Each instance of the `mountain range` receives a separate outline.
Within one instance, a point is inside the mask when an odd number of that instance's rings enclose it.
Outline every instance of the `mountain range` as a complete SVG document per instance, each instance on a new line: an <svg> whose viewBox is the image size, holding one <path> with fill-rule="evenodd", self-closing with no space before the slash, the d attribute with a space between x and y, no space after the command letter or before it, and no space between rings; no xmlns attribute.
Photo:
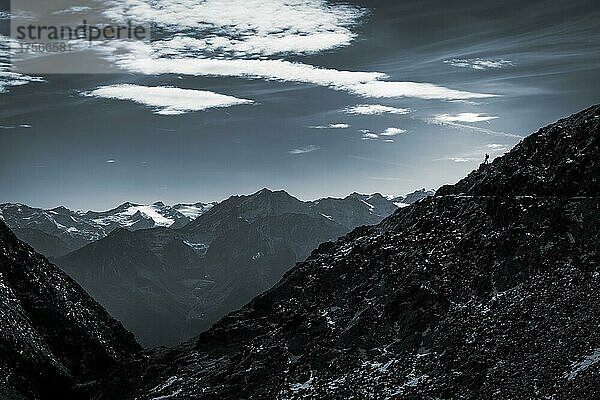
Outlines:
<svg viewBox="0 0 600 400"><path fill-rule="evenodd" d="M196 339L171 350L151 352L118 370L102 387L101 399L211 398L230 399L376 398L413 399L591 399L600 397L600 291L600 254L597 249L600 238L600 106L596 106L544 128L527 138L506 155L484 165L457 184L441 188L435 196L399 210L378 225L358 228L343 238L320 245L305 262L299 263L273 288L224 318Z"/></svg>
<svg viewBox="0 0 600 400"><path fill-rule="evenodd" d="M321 244L305 261L295 265L274 287L228 315L194 339L174 348L140 351L133 338L67 276L19 240L0 222L0 345L4 356L0 362L5 378L0 385L0 396L19 399L54 399L58 390L62 398L126 399L301 399L305 398L484 399L591 399L600 397L600 292L600 255L597 250L600 237L600 106L595 106L540 130L489 165L485 164L455 185L442 187L436 195L399 210L377 225L360 227L338 240ZM264 218L263 213L251 213L238 198L234 208L254 222Z"/></svg>
<svg viewBox="0 0 600 400"><path fill-rule="evenodd" d="M117 228L126 228L130 230L137 230L163 226L182 227L212 207L214 203L179 204L170 207L160 202L149 205L134 204L127 202L113 209L103 212L87 211L89 212L73 211L63 206L45 210L21 204L8 203L0 205L0 215L17 236L31 245L39 252L49 257L57 257L78 249L94 241L101 239Z"/></svg>
<svg viewBox="0 0 600 400"><path fill-rule="evenodd" d="M147 205L127 202L107 211L74 211L62 206L50 209L41 209L18 203L10 203L0 204L0 216L19 238L25 241L41 253L50 258L63 256L88 244L104 237L117 228L125 228L131 231L160 227L181 228L215 206L219 202L168 205L158 202ZM353 207L358 223L368 221L374 223L393 212L396 208L411 204L425 196L431 196L435 192L422 189L405 196L385 197L379 194L365 195L354 193L344 199L329 198L303 203L307 205L322 203L329 204L339 203L341 207ZM341 221L343 225L355 227L357 222L352 220L352 212L346 221ZM323 204L320 208L327 209Z"/></svg>
<svg viewBox="0 0 600 400"><path fill-rule="evenodd" d="M353 194L343 199L328 198L312 202L301 201L285 192L264 189L247 196L233 196L215 205L182 228L175 225L132 231L121 228L115 230L105 237L68 254L54 259L56 263L79 283L114 316L133 332L141 343L148 347L177 344L207 329L216 321L271 287L297 262L306 258L317 245L325 241L334 240L358 226L376 223L392 213L405 198L388 199L380 195L365 195ZM411 201L432 193L422 190L407 199Z"/></svg>

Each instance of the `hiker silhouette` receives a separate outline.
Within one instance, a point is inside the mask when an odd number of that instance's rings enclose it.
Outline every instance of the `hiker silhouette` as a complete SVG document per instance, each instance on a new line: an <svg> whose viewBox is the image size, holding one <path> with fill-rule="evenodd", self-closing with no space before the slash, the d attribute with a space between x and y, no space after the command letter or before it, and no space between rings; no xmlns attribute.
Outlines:
<svg viewBox="0 0 600 400"><path fill-rule="evenodd" d="M486 153L485 155L485 159L483 164L486 165L490 164L489 163L489 158L490 158L489 154Z"/></svg>

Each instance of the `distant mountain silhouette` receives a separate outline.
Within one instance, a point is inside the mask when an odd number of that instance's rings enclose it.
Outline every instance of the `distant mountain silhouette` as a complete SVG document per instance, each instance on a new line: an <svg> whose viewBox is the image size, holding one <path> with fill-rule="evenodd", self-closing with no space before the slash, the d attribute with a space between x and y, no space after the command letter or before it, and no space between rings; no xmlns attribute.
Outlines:
<svg viewBox="0 0 600 400"><path fill-rule="evenodd" d="M73 277L130 330L134 332L141 343L147 346L173 345L207 329L220 318L243 305L259 294L275 285L296 262L306 258L319 243L338 238L356 226L377 223L398 208L393 201L380 195L351 195L344 199L324 199L311 202L303 202L285 192L263 189L250 196L233 196L207 210L181 229L155 228L131 232L118 228L105 237L65 256L56 258L56 263ZM130 209L133 205L125 204L122 209ZM120 212L111 211L108 218Z"/></svg>
<svg viewBox="0 0 600 400"><path fill-rule="evenodd" d="M47 257L59 257L104 237L117 228L126 228L130 230L146 229L161 226L167 226L175 228L182 227L212 207L214 203L179 204L174 206L168 206L160 202L149 205L140 205L127 202L109 211L101 212L90 211L86 212L72 211L64 207L45 210L21 204L0 204L0 214L4 219L6 223L18 236Z"/></svg>

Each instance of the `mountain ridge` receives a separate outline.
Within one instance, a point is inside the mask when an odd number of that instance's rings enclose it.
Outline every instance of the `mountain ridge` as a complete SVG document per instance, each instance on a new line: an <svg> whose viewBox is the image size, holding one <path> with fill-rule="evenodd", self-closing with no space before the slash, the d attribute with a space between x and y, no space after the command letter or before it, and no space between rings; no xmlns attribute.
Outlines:
<svg viewBox="0 0 600 400"><path fill-rule="evenodd" d="M594 177L582 175L578 168L564 168L560 155L564 149L553 146L560 138L575 157L572 163L582 162L592 172L600 163L595 146L600 130L596 117L600 106L595 106L533 134L522 146L493 163L499 167L483 166L456 185L440 190L435 196L397 211L377 226L358 228L333 243L325 243L292 270L273 288L216 323L210 330L180 347L151 355L149 360L130 366L144 373L124 379L116 375L99 397L105 399L151 398L159 396L174 398L365 398L431 399L444 398L478 399L483 398L595 398L599 396L600 307L599 280L600 203ZM517 191L501 180L497 191L488 177L507 165L526 169L537 151L542 159L556 160L543 175L507 175L507 182L525 182ZM557 189L559 194L570 191L570 196L546 196ZM544 132L551 132L551 140L537 140ZM534 149L529 143L543 143Z"/></svg>
<svg viewBox="0 0 600 400"><path fill-rule="evenodd" d="M19 203L8 203L0 204L0 216L19 237L50 258L60 257L81 248L87 244L104 238L113 230L120 227L132 230L150 229L157 227L169 227L175 229L181 229L207 212L216 205L228 201L240 200L258 195L262 192L293 197L284 191L273 191L265 188L250 195L235 195L221 202L166 205L160 201L148 205L126 202L106 211L73 211L63 206L47 209L35 208ZM388 210L393 204L397 207L404 206L418 200L414 197L415 193L404 196L381 200L386 203L378 215L367 221L363 218L366 211L354 206L363 216L361 220L369 223L379 222L376 218L389 215ZM320 200L310 201L295 200L299 201L297 210L310 208L312 204L318 204ZM354 194L338 201L343 202L358 194ZM366 199L375 195L359 195ZM351 221L345 221L352 227L356 225ZM330 198L322 200L335 200ZM432 195L433 191L426 194Z"/></svg>
<svg viewBox="0 0 600 400"><path fill-rule="evenodd" d="M179 204L171 207L159 202L149 205L143 205L126 202L110 210L102 212L90 211L85 212L77 211L72 211L63 206L45 210L18 203L6 203L0 205L0 215L13 231L39 251L50 257L58 257L80 248L109 234L113 229L126 227L131 230L146 229L161 226L171 226L175 228L183 226L199 215L211 208L214 204L209 203Z"/></svg>
<svg viewBox="0 0 600 400"><path fill-rule="evenodd" d="M506 155L495 159L492 163L483 165L455 184L441 187L438 191L437 195L478 195L497 196L501 195L522 196L532 195L541 196L583 197L593 194L597 196L600 185L600 166L595 160L600 152L600 139L594 135L587 135L587 131L597 131L600 121L600 112L597 105L563 119L541 129L523 140ZM557 150L550 152L540 152L538 148L551 148ZM527 158L527 162L518 164L518 159Z"/></svg>
<svg viewBox="0 0 600 400"><path fill-rule="evenodd" d="M306 258L315 247L322 242L336 239L357 226L379 222L397 208L391 200L379 195L351 195L344 199L325 199L313 202L304 202L283 191L263 189L250 195L233 196L216 205L187 225L178 229L163 227L137 230L130 233L118 228L107 236L67 255L55 258L55 262L72 276L129 329L133 331L144 346L174 345L201 332L229 312L242 306L255 296L273 286L296 262ZM132 207L127 203L123 208Z"/></svg>

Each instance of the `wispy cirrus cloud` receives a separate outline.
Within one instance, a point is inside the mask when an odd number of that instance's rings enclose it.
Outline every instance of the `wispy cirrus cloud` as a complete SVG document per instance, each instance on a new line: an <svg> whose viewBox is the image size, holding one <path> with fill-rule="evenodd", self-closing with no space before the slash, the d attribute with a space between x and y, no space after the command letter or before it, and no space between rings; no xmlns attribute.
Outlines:
<svg viewBox="0 0 600 400"><path fill-rule="evenodd" d="M512 61L504 59L494 59L476 58L466 59L454 58L456 59L445 60L444 63L448 64L455 67L467 68L475 70L500 69L501 68L512 66L514 65Z"/></svg>
<svg viewBox="0 0 600 400"><path fill-rule="evenodd" d="M27 124L22 124L18 125L10 125L6 126L4 125L0 125L0 129L27 129L32 127L31 125Z"/></svg>
<svg viewBox="0 0 600 400"><path fill-rule="evenodd" d="M91 11L91 7L85 6L72 6L65 9L59 10L52 13L53 15L74 14L76 14Z"/></svg>
<svg viewBox="0 0 600 400"><path fill-rule="evenodd" d="M520 140L524 137L511 133L506 132L491 130L493 129L483 128L478 126L468 125L467 124L438 119L434 117L435 118L428 118L424 119L425 122L450 127L460 131L478 133L482 134L495 136L506 137Z"/></svg>
<svg viewBox="0 0 600 400"><path fill-rule="evenodd" d="M494 144L487 144L486 147L491 150L489 151L502 152L507 152L509 149L510 148L506 145L502 144L498 144L492 143Z"/></svg>
<svg viewBox="0 0 600 400"><path fill-rule="evenodd" d="M449 160L458 163L465 163L474 162L478 160L472 158L456 157L450 157Z"/></svg>
<svg viewBox="0 0 600 400"><path fill-rule="evenodd" d="M300 155L310 153L316 151L320 149L321 148L315 145L309 145L307 146L301 147L290 150L288 153L294 155Z"/></svg>
<svg viewBox="0 0 600 400"><path fill-rule="evenodd" d="M154 108L156 114L165 115L177 115L195 111L200 111L215 108L229 107L237 105L254 103L252 100L242 99L207 91L193 90L162 86L154 87L126 84L104 86L82 94L86 96L112 99L132 101L136 103L146 105Z"/></svg>

